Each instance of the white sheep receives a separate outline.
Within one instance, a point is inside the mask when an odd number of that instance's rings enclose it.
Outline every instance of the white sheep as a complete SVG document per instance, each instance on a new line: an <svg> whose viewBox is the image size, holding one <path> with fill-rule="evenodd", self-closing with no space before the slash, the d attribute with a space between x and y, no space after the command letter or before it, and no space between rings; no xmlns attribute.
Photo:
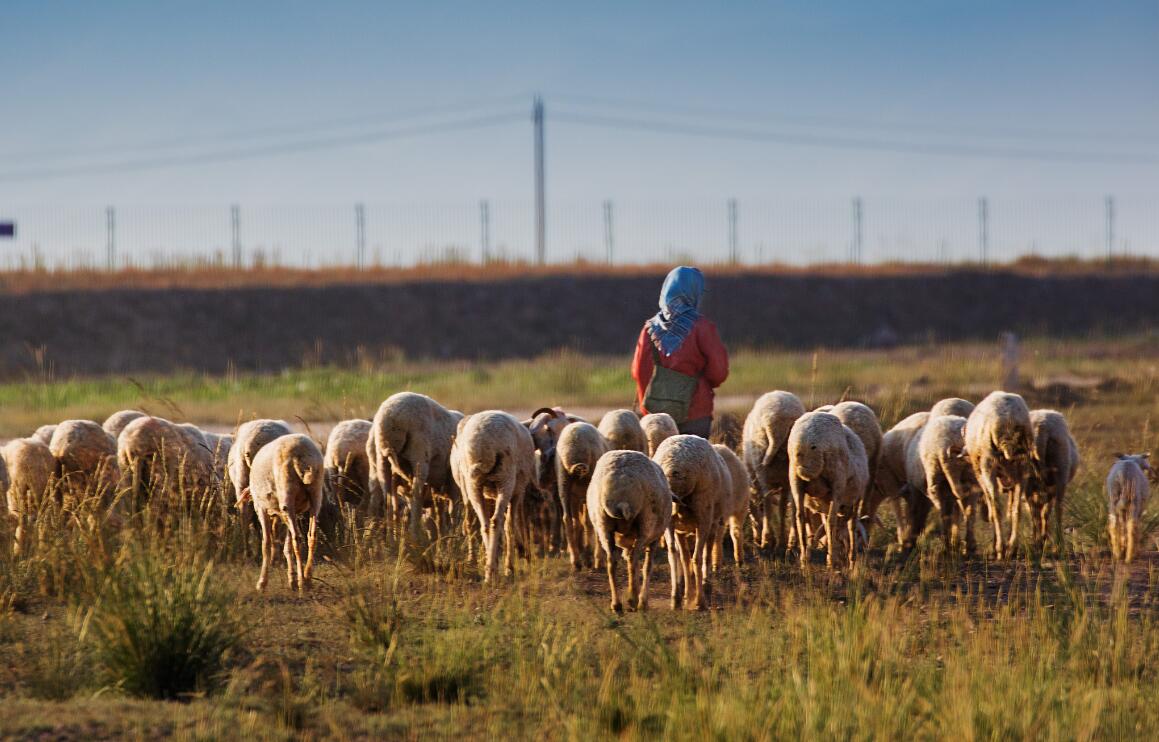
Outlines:
<svg viewBox="0 0 1159 742"><path fill-rule="evenodd" d="M1149 463L1149 453L1130 455L1116 454L1117 460L1110 469L1105 484L1108 509L1108 530L1113 558L1130 564L1135 555L1138 526L1149 495L1149 479L1154 478L1155 473Z"/></svg>
<svg viewBox="0 0 1159 742"><path fill-rule="evenodd" d="M674 575L679 575L679 580L673 579L672 607L679 608L682 596L685 607L700 610L707 607L707 594L711 588L709 571L712 548L722 515L721 504L731 480L724 463L708 441L697 436L684 434L671 437L662 442L653 458L663 471L673 496L672 528L676 543L668 543L669 563Z"/></svg>
<svg viewBox="0 0 1159 742"><path fill-rule="evenodd" d="M146 416L133 419L125 425L117 441L117 460L129 492L135 503L142 504L147 500L160 497L162 503L174 502L179 495L196 497L203 495L218 486L213 454L200 431L157 417Z"/></svg>
<svg viewBox="0 0 1159 742"><path fill-rule="evenodd" d="M125 409L111 414L104 422L101 427L115 439L119 438L120 434L127 425L134 420L146 416L146 413L137 410Z"/></svg>
<svg viewBox="0 0 1159 742"><path fill-rule="evenodd" d="M667 413L649 413L640 418L639 424L644 432L647 445L647 454L653 457L657 448L665 439L679 434L679 429L673 417Z"/></svg>
<svg viewBox="0 0 1159 742"><path fill-rule="evenodd" d="M238 501L252 500L262 533L262 566L256 589L263 591L268 581L268 570L273 557L277 523L280 519L288 529L282 550L287 563L287 578L291 590L307 591L310 587L315 553L318 516L322 506L324 473L323 454L312 438L302 434L291 434L277 438L261 448L253 458L248 486L241 490ZM303 567L298 537L297 519L304 514L309 516L307 539L307 559Z"/></svg>
<svg viewBox="0 0 1159 742"><path fill-rule="evenodd" d="M1020 395L995 390L979 403L967 419L966 432L966 447L975 476L982 490L994 530L995 556L1000 559L1012 555L1016 543L1021 502L1026 488L1031 465L1033 438L1029 409ZM1004 538L1003 514L999 507L999 498L1005 494L1009 523L1008 540Z"/></svg>
<svg viewBox="0 0 1159 742"><path fill-rule="evenodd" d="M262 447L276 439L293 433L288 424L282 421L267 419L259 419L241 423L234 432L233 444L227 454L227 466L230 483L234 492L238 495L248 486L253 459Z"/></svg>
<svg viewBox="0 0 1159 742"><path fill-rule="evenodd" d="M661 468L644 454L635 451L615 450L604 453L596 463L587 492L587 509L599 544L604 552L611 595L611 610L617 613L622 612L622 604L616 581L616 546L620 548L627 563L627 602L630 609L646 609L653 552L661 535L667 535L670 553L675 551L674 536L671 529L673 502L672 494ZM673 595L677 594L677 569L672 571Z"/></svg>
<svg viewBox="0 0 1159 742"><path fill-rule="evenodd" d="M821 515L828 544L827 564L832 567L838 567L841 559L839 542L847 529L848 562L853 563L857 538L857 527L862 498L868 484L868 462L863 443L854 431L846 426L833 414L813 411L801 416L794 424L788 440L790 488L793 494L797 537L802 565L807 563L809 542L806 520L807 510Z"/></svg>
<svg viewBox="0 0 1159 742"><path fill-rule="evenodd" d="M116 441L97 423L89 420L66 420L56 426L49 444L50 449L57 462L57 471L63 490L79 502L90 497L96 497L106 504L110 504L120 477L117 461Z"/></svg>
<svg viewBox="0 0 1159 742"><path fill-rule="evenodd" d="M939 510L942 522L942 532L946 554L964 535L966 554L974 554L976 547L973 531L973 516L976 505L976 491L973 487L973 474L965 450L965 434L966 418L955 415L936 415L932 414L920 433L911 440L907 452L907 479L913 497L926 499ZM923 518L913 524L915 538L919 535L924 522ZM920 511L922 515L928 512L928 507Z"/></svg>
<svg viewBox="0 0 1159 742"><path fill-rule="evenodd" d="M555 451L556 479L562 512L562 527L571 563L576 570L581 569L589 552L584 548L585 520L590 521L590 517L585 518L587 494L596 464L609 449L607 441L594 425L584 422L576 422L566 426L560 435ZM593 550L600 547L593 537L590 545ZM593 562L598 562L596 555L592 554Z"/></svg>
<svg viewBox="0 0 1159 742"><path fill-rule="evenodd" d="M733 546L734 562L739 565L744 561L744 529L748 515L751 495L748 472L738 456L729 447L722 444L714 444L713 447L722 460L729 475L729 486L724 492L720 505L721 525L717 528L712 557L713 570L719 569L722 559L723 535L727 524Z"/></svg>
<svg viewBox="0 0 1159 742"><path fill-rule="evenodd" d="M1042 549L1048 534L1050 517L1053 510L1057 535L1061 538L1062 530L1062 514L1068 486L1076 475L1080 460L1078 449L1063 415L1055 410L1032 410L1030 414L1034 445L1027 489L1025 498L1030 510L1034 542L1037 549Z"/></svg>
<svg viewBox="0 0 1159 742"><path fill-rule="evenodd" d="M410 510L410 533L417 538L421 525L424 508L436 508L435 494L449 498L452 507L460 495L450 469L450 453L461 414L448 410L430 397L411 392L393 394L381 404L372 421L372 434L375 440L375 459L370 462L387 497L393 497L399 484L408 484L407 500Z"/></svg>
<svg viewBox="0 0 1159 742"><path fill-rule="evenodd" d="M337 423L330 431L325 450L325 469L327 488L338 502L355 507L368 505L370 485L370 464L366 454L372 426L369 420L353 419Z"/></svg>
<svg viewBox="0 0 1159 742"><path fill-rule="evenodd" d="M30 437L37 439L46 445L50 445L54 433L57 426L56 424L47 424L39 427L36 430Z"/></svg>
<svg viewBox="0 0 1159 742"><path fill-rule="evenodd" d="M755 491L752 506L759 530L754 533L754 539L762 549L767 548L772 537L770 522L774 498L779 509L777 545L782 549L787 549L787 507L791 498L789 489L787 441L794 422L805 413L805 407L797 396L789 392L779 390L764 394L757 400L744 422L742 445L743 460Z"/></svg>
<svg viewBox="0 0 1159 742"><path fill-rule="evenodd" d="M869 489L866 501L862 507L863 522L867 528L876 520L876 513L882 503L888 500L894 503L897 525L897 542L907 550L912 549L925 521L925 515L928 511L928 499L921 493L911 494L911 489L907 487L908 477L906 464L907 452L912 441L918 438L931 415L923 411L912 414L900 421L883 435L878 466L875 480Z"/></svg>
<svg viewBox="0 0 1159 742"><path fill-rule="evenodd" d="M974 404L964 399L952 397L940 400L931 407L930 412L930 417L937 417L946 415L957 416L968 418L975 408Z"/></svg>
<svg viewBox="0 0 1159 742"><path fill-rule="evenodd" d="M48 446L35 437L11 440L0 449L0 458L4 463L7 474L7 514L15 525L14 552L19 555L23 549L24 533L29 521L37 515L46 499L52 496L55 478L56 462Z"/></svg>
<svg viewBox="0 0 1159 742"><path fill-rule="evenodd" d="M485 582L494 582L498 575L500 539L505 541L505 565L508 572L513 570L517 512L527 487L535 483L534 444L526 427L508 413L492 410L477 413L465 418L458 428L454 442L457 479L463 489L463 497L477 515L486 555Z"/></svg>
<svg viewBox="0 0 1159 742"><path fill-rule="evenodd" d="M607 440L612 450L632 450L647 454L648 448L648 442L636 414L630 410L624 409L617 409L608 412L603 416L598 426L598 430Z"/></svg>
<svg viewBox="0 0 1159 742"><path fill-rule="evenodd" d="M222 434L204 431L204 437L212 455L214 476L221 486L224 503L228 505L234 503L236 499L236 493L233 491L228 472L228 457L233 444L234 438L232 434Z"/></svg>

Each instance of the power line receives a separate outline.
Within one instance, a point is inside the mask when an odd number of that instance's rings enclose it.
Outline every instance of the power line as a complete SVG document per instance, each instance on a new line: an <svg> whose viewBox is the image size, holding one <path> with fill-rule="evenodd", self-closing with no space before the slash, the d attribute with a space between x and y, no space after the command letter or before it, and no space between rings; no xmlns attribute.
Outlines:
<svg viewBox="0 0 1159 742"><path fill-rule="evenodd" d="M554 120L566 123L615 129L622 129L745 141L755 141L841 149L883 151L910 154L958 157L1000 158L1068 162L1095 162L1129 164L1159 164L1159 157L1148 154L1117 152L1094 152L978 146L966 144L935 144L874 139L850 136L821 135L677 123L663 120L629 116L592 115L559 112L554 114Z"/></svg>
<svg viewBox="0 0 1159 742"><path fill-rule="evenodd" d="M972 136L988 139L1030 138L1036 141L1046 138L1096 140L1131 140L1143 142L1159 142L1159 137L1155 133L1045 129L1006 126L1000 129L963 126L948 126L938 123L931 124L813 115L774 113L705 107L569 94L558 98L557 106L582 108L586 106L594 106L598 108L631 109L638 112L662 113L688 117L724 119L734 122L743 118L755 125L782 124L793 126L821 126L827 128L877 129L883 131L913 132L933 135Z"/></svg>
<svg viewBox="0 0 1159 742"><path fill-rule="evenodd" d="M0 181L8 182L47 179L79 175L102 174L159 169L177 166L225 162L354 146L433 133L475 129L524 120L525 114L510 113L475 117L455 121L331 137L199 153L144 159L133 159L117 162L71 167L34 169L21 171L0 172Z"/></svg>
<svg viewBox="0 0 1159 742"><path fill-rule="evenodd" d="M456 114L484 114L481 109L511 106L524 101L526 96L505 96L491 99L478 99L418 108L382 115L365 115L305 123L234 130L191 136L154 139L134 144L124 144L98 149L67 149L32 152L23 151L0 154L0 160L7 164L40 159L66 159L98 157L115 154L128 154L169 149L182 149L193 145L259 138L306 134L318 135L328 133L333 129L343 129L360 126L402 123L412 120Z"/></svg>

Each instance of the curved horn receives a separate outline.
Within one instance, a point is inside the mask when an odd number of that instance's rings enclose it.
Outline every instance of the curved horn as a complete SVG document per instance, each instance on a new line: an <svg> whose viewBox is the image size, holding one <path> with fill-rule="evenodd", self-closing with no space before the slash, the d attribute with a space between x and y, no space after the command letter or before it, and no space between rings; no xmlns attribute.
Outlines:
<svg viewBox="0 0 1159 742"><path fill-rule="evenodd" d="M554 408L548 407L541 407L535 411L530 415L531 419L537 418L539 414L546 413L553 418L557 416L557 412Z"/></svg>

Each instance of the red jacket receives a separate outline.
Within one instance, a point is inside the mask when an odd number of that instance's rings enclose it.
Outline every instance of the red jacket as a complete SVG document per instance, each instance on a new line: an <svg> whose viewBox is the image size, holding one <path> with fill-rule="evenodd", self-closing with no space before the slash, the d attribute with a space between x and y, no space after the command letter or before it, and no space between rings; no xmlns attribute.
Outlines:
<svg viewBox="0 0 1159 742"><path fill-rule="evenodd" d="M688 416L689 420L712 416L713 410L714 389L725 381L729 372L727 351L719 337L715 323L702 316L696 322L687 338L671 356L666 357L660 351L660 366L691 376L699 376L699 382L690 404ZM654 362L651 348L653 344L646 322L639 336L632 366L632 376L637 386L637 405L646 414L643 403L645 391L652 377Z"/></svg>

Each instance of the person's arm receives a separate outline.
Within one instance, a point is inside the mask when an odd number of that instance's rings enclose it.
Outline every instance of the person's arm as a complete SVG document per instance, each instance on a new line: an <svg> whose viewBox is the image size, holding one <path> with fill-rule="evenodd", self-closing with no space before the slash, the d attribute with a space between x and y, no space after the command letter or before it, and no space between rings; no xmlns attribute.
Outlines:
<svg viewBox="0 0 1159 742"><path fill-rule="evenodd" d="M727 379L729 372L728 352L718 334L715 324L706 319L701 325L698 339L701 350L707 360L702 376L712 388L717 388Z"/></svg>
<svg viewBox="0 0 1159 742"><path fill-rule="evenodd" d="M646 325L642 330L638 339L631 368L631 373L637 387L637 407L642 409L645 391L653 372L653 360L651 350L651 340Z"/></svg>

